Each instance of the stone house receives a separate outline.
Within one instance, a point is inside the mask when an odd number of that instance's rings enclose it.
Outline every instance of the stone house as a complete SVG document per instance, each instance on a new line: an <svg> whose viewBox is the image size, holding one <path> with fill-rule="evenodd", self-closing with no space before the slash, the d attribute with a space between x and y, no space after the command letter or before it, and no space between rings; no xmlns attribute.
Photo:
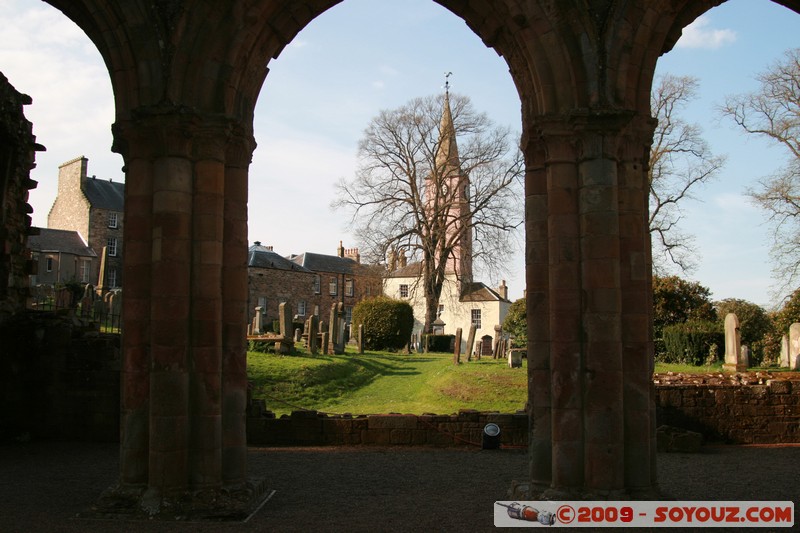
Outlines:
<svg viewBox="0 0 800 533"><path fill-rule="evenodd" d="M64 163L59 167L58 186L58 194L48 215L48 228L77 231L87 244L97 255L100 260L95 262L89 279L92 284L104 289L110 289L122 287L124 195L125 183L99 179L94 176L87 176L88 159L81 156ZM101 276L101 266L104 270Z"/></svg>
<svg viewBox="0 0 800 533"><path fill-rule="evenodd" d="M364 298L381 294L381 267L361 264L358 249L345 249L340 241L336 256L309 252L283 257L257 241L249 248L248 267L249 301L248 318L251 323L257 306L261 307L266 325L278 316L278 304L285 301L292 305L292 315L302 322L312 314L319 316L322 321L328 322L331 306L335 303L343 303L346 323L351 322L353 306Z"/></svg>
<svg viewBox="0 0 800 533"><path fill-rule="evenodd" d="M32 259L35 265L35 273L31 277L31 285L50 284L61 284L72 281L83 283L94 283L92 276L97 269L98 257L94 250L90 248L77 231L42 228L38 228L38 233L28 237L27 243L32 255Z"/></svg>

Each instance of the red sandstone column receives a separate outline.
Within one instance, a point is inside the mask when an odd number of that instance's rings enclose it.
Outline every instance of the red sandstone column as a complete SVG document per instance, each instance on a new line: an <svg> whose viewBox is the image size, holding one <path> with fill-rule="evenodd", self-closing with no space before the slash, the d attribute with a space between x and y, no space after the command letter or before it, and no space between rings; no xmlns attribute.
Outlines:
<svg viewBox="0 0 800 533"><path fill-rule="evenodd" d="M242 483L247 480L246 465L246 396L247 384L246 361L246 335L248 290L247 281L247 226L248 170L255 144L250 132L236 131L233 135L228 147L224 196L223 257L222 291L224 295L222 314L223 357L222 403L223 430L222 451L222 476L224 484L231 485Z"/></svg>
<svg viewBox="0 0 800 533"><path fill-rule="evenodd" d="M193 490L241 483L246 480L245 402L246 396L245 335L247 287L246 264L247 235L246 230L247 168L254 143L237 140L237 152L229 150L233 123L221 118L160 112L116 126L116 148L125 156L128 168L126 180L126 289L123 346L121 480L123 486L149 488L151 492L165 497ZM239 154L231 164L225 160L233 153Z"/></svg>

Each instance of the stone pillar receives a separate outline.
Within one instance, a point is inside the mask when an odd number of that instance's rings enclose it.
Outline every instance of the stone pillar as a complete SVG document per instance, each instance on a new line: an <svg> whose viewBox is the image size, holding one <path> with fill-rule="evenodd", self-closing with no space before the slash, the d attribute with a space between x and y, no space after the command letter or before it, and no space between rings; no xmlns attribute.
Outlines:
<svg viewBox="0 0 800 533"><path fill-rule="evenodd" d="M261 335L263 331L263 327L262 323L263 321L263 317L262 312L263 310L261 306L255 306L255 313L252 326L252 333L255 335Z"/></svg>
<svg viewBox="0 0 800 533"><path fill-rule="evenodd" d="M277 353L283 354L292 353L294 344L293 340L291 306L288 302L281 302L279 305L279 328L280 340L276 342L275 347Z"/></svg>
<svg viewBox="0 0 800 533"><path fill-rule="evenodd" d="M646 122L633 128L630 114L612 113L542 120L532 130L542 135L522 140L527 162L526 187L526 259L530 440L531 485L526 489L533 500L539 497L601 499L641 495L655 488L654 408L650 379L652 352L649 238L647 234L647 148L653 125Z"/></svg>
<svg viewBox="0 0 800 533"><path fill-rule="evenodd" d="M124 489L144 488L150 511L158 511L161 501L198 490L216 490L246 482L245 405L246 401L247 245L246 209L247 201L247 168L254 145L250 136L234 132L236 126L226 119L189 113L184 110L141 110L135 120L115 124L115 149L124 155L126 172L124 277L126 281L126 296L123 302L124 330L123 340L120 484Z"/></svg>
<svg viewBox="0 0 800 533"><path fill-rule="evenodd" d="M783 335L781 339L781 346L779 362L780 367L789 368L789 339L787 335Z"/></svg>

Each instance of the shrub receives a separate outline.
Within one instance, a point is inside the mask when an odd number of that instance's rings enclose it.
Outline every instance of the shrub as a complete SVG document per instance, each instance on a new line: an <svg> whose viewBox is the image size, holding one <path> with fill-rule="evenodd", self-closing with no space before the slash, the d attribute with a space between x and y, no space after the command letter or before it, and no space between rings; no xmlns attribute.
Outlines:
<svg viewBox="0 0 800 533"><path fill-rule="evenodd" d="M718 323L704 320L691 320L684 322L663 327L662 335L665 351L661 362L691 364L697 366L702 365L712 350L712 346L724 346L724 334Z"/></svg>
<svg viewBox="0 0 800 533"><path fill-rule="evenodd" d="M455 335L433 334L428 334L424 336L425 348L425 352L452 352L454 348Z"/></svg>
<svg viewBox="0 0 800 533"><path fill-rule="evenodd" d="M526 298L521 298L512 303L504 320L502 326L503 330L514 337L512 342L513 347L524 348L527 346L527 339Z"/></svg>
<svg viewBox="0 0 800 533"><path fill-rule="evenodd" d="M360 324L364 326L364 348L370 350L399 350L409 342L414 322L412 307L406 302L380 296L363 300L354 306L352 318L352 327L355 332Z"/></svg>

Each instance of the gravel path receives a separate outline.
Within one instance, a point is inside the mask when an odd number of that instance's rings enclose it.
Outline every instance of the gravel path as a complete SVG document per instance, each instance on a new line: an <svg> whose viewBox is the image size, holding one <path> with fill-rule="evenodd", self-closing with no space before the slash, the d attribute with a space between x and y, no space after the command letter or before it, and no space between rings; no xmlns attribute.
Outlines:
<svg viewBox="0 0 800 533"><path fill-rule="evenodd" d="M247 523L176 523L74 519L76 514L89 508L103 490L114 483L118 466L117 444L37 442L0 446L0 532L183 531L348 531L493 531L493 501L507 499L506 493L513 480L522 480L528 459L524 450L441 449L397 447L250 448L249 460L250 475L266 479L268 488L276 492ZM796 510L800 508L800 446L708 446L700 454L662 454L658 455L661 489L682 500L794 500Z"/></svg>

